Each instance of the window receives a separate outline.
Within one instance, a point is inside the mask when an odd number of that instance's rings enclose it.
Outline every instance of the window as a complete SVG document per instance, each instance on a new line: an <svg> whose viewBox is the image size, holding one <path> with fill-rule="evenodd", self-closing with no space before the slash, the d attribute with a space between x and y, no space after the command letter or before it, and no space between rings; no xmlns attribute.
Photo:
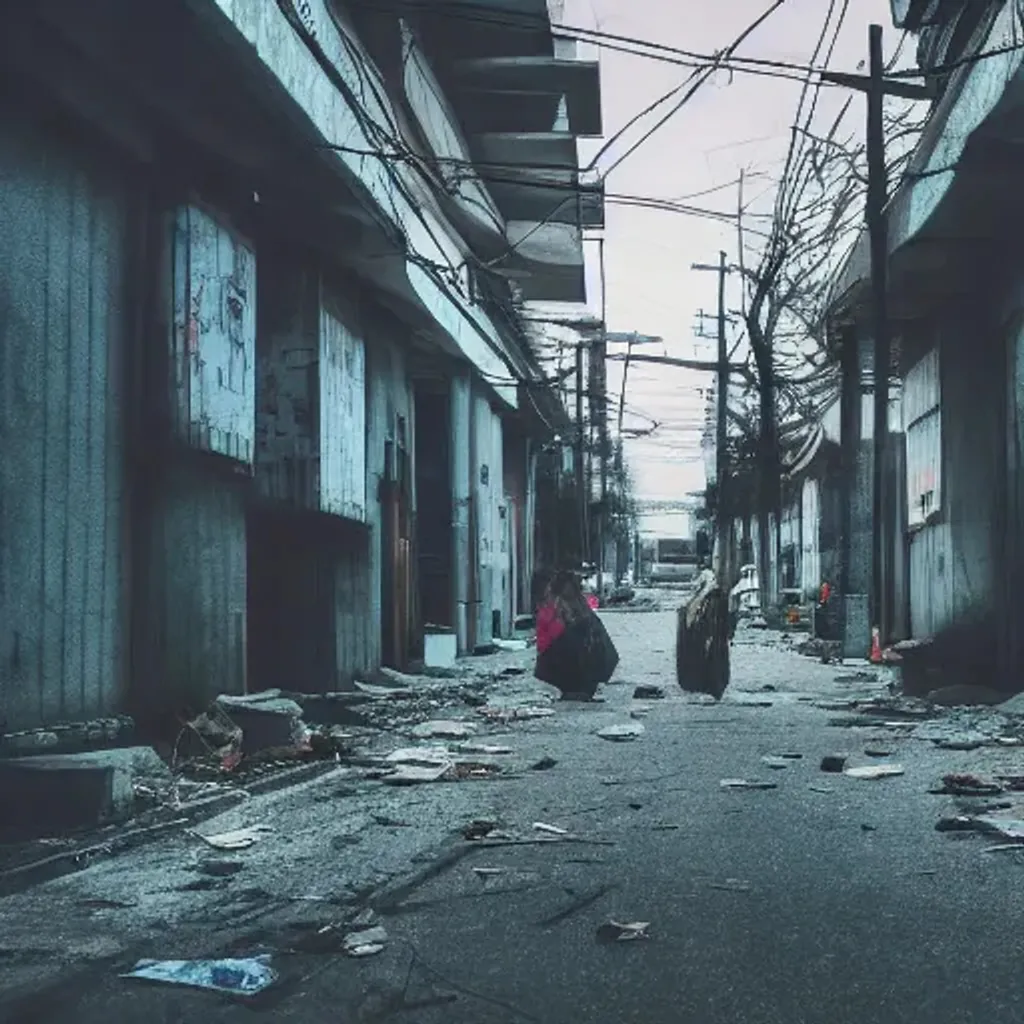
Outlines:
<svg viewBox="0 0 1024 1024"><path fill-rule="evenodd" d="M924 524L941 506L941 470L942 466L941 417L938 350L933 350L908 373L903 389L903 406L907 451L907 482L908 526L913 527Z"/></svg>

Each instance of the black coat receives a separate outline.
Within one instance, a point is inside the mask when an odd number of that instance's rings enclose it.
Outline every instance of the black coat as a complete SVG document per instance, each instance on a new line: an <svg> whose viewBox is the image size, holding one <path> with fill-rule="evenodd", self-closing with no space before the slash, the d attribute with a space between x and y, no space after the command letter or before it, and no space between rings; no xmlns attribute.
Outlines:
<svg viewBox="0 0 1024 1024"><path fill-rule="evenodd" d="M564 693L594 695L599 685L608 682L618 665L619 655L600 617L589 611L560 634L544 652L538 654L535 675L540 681L555 686Z"/></svg>

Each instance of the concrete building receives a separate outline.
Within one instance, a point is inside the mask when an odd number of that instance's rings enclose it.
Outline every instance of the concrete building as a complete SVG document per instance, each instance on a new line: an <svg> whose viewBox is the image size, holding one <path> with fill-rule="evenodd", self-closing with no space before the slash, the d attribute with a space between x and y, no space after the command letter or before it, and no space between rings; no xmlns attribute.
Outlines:
<svg viewBox="0 0 1024 1024"><path fill-rule="evenodd" d="M532 568L536 453L552 430L533 402L548 386L520 320L524 300L584 301L581 225L600 215L600 191L578 202L576 136L600 132L599 72L553 39L547 9L538 1L531 32L414 7L404 17L355 0L157 0L142 9L123 0L44 0L2 14L0 169L0 732L126 711L151 724L203 705L215 694L271 687L330 691L383 664L405 667L423 655L425 629L451 633L463 652L510 631Z"/></svg>
<svg viewBox="0 0 1024 1024"><path fill-rule="evenodd" d="M887 453L885 523L885 607L881 624L884 640L928 640L959 629L955 652L969 678L1019 690L1022 664L1018 617L1024 529L1024 470L1020 457L1024 408L1022 401L1021 282L1019 173L1024 168L1022 13L1017 2L893 0L894 22L918 37L918 63L937 90L930 118L909 167L889 202L889 285L893 348L888 375L893 435ZM835 347L844 359L844 448L857 465L857 482L870 482L869 401L875 386L868 301L870 268L867 239L862 238L833 288L830 315ZM869 578L855 567L869 567L871 511L851 495L851 594L866 594ZM860 619L855 644L863 651L868 644L867 622Z"/></svg>

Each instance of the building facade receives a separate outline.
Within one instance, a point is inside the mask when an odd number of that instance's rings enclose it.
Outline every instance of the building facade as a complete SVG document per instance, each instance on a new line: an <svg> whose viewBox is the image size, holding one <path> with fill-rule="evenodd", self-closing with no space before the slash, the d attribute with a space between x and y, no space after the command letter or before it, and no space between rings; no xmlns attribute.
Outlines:
<svg viewBox="0 0 1024 1024"><path fill-rule="evenodd" d="M520 319L524 301L584 301L581 203L575 201L577 135L600 132L599 72L557 42L542 3L531 34L411 8L407 16L334 0L159 0L142 11L122 0L90 5L46 0L5 15L0 55L0 377L0 732L129 711L155 728L227 691L337 689L384 664L406 669L422 657L425 629L451 632L464 652L511 631L533 564L535 456L549 427L522 409L523 397L548 386ZM557 164L557 185L535 177Z"/></svg>

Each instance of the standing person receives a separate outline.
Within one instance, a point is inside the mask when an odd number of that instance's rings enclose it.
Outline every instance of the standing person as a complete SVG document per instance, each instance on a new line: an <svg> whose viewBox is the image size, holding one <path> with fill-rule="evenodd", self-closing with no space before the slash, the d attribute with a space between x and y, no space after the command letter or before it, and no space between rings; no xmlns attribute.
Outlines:
<svg viewBox="0 0 1024 1024"><path fill-rule="evenodd" d="M536 617L538 654L535 672L537 679L557 687L562 693L563 699L592 699L599 684L608 682L618 663L618 654L600 618L590 606L575 573L564 570L555 573L550 579Z"/></svg>

